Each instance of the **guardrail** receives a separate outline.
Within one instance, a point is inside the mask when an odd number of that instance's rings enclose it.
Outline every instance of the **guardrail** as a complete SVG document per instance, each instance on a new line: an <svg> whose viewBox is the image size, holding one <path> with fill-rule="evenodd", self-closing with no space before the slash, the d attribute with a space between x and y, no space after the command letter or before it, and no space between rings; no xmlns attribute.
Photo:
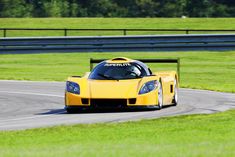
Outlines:
<svg viewBox="0 0 235 157"><path fill-rule="evenodd" d="M69 32L75 32L73 31L80 32L86 32L90 31L95 32L99 31L106 32L120 32L124 35L128 35L129 32L168 32L174 32L186 34L201 32L203 32L203 34L209 33L222 32L226 32L228 33L235 32L235 29L196 29L89 29L63 28L0 28L0 29L2 32L3 37L7 37L8 32L13 31L51 31L55 32L56 31L63 33L58 36L68 36Z"/></svg>
<svg viewBox="0 0 235 157"><path fill-rule="evenodd" d="M114 52L137 51L152 51L189 50L231 50L235 49L235 35L224 35L172 35L150 36L120 36L84 37L43 37L19 38L0 38L0 54L9 53L32 53L55 52Z"/></svg>

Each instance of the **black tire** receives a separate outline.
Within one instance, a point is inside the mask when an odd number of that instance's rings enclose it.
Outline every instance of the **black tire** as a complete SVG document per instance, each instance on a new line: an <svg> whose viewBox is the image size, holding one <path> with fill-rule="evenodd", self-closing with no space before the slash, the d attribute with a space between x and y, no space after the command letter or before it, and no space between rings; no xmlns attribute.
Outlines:
<svg viewBox="0 0 235 157"><path fill-rule="evenodd" d="M66 112L70 114L75 113L76 113L76 110L69 108L65 108Z"/></svg>
<svg viewBox="0 0 235 157"><path fill-rule="evenodd" d="M178 83L176 78L174 81L174 92L173 101L172 102L175 107L178 103Z"/></svg>
<svg viewBox="0 0 235 157"><path fill-rule="evenodd" d="M75 113L79 113L85 110L83 109L85 108L79 107L74 107L76 108L72 107L69 107L65 106L65 108L66 112L70 114Z"/></svg>
<svg viewBox="0 0 235 157"><path fill-rule="evenodd" d="M158 92L158 108L161 109L163 105L163 93L162 84L160 80L159 85L158 89L159 87Z"/></svg>

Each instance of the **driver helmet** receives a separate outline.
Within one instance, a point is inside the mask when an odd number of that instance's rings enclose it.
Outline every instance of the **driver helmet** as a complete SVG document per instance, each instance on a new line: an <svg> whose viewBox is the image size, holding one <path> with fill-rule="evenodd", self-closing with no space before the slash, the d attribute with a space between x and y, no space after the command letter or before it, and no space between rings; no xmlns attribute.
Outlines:
<svg viewBox="0 0 235 157"><path fill-rule="evenodd" d="M129 66L128 68L128 72L129 71L134 73L138 76L142 75L141 74L140 70L135 66Z"/></svg>

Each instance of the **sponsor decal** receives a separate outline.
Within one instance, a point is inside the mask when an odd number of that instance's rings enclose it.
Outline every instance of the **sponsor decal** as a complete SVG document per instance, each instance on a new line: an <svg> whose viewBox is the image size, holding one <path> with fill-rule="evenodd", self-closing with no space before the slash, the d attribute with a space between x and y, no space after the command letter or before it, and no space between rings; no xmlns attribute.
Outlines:
<svg viewBox="0 0 235 157"><path fill-rule="evenodd" d="M103 66L113 66L118 67L131 66L131 64L129 63L107 63Z"/></svg>

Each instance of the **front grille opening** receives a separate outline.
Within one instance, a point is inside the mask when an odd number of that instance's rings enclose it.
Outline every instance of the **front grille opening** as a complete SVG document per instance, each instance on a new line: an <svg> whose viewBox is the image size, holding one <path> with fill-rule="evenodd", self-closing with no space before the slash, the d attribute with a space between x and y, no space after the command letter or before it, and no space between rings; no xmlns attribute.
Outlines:
<svg viewBox="0 0 235 157"><path fill-rule="evenodd" d="M129 100L129 104L136 104L136 98L130 98Z"/></svg>
<svg viewBox="0 0 235 157"><path fill-rule="evenodd" d="M82 99L82 104L89 104L89 99L83 98Z"/></svg>
<svg viewBox="0 0 235 157"><path fill-rule="evenodd" d="M97 108L122 108L127 107L127 99L92 99L90 100L91 102L91 106Z"/></svg>

